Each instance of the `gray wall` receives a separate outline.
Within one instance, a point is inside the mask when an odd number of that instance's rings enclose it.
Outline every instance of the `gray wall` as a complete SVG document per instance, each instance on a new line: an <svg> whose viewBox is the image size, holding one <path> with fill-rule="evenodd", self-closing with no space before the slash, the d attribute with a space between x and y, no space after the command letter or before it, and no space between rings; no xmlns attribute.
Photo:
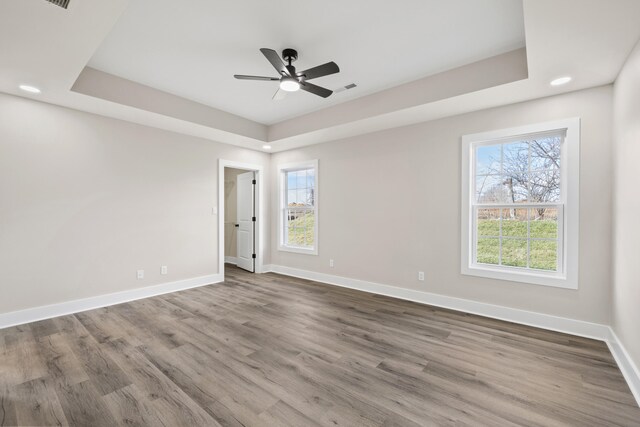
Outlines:
<svg viewBox="0 0 640 427"><path fill-rule="evenodd" d="M276 238L270 239L265 264L271 263L605 324L611 322L611 131L612 86L605 86L303 148L270 155L5 95L0 95L0 268L5 297L0 300L0 313L210 274L218 273L216 219L210 208L216 205L218 158L265 165L270 188L276 188L276 164L319 158L320 235L318 256L279 252ZM460 272L460 137L464 134L577 116L582 118L580 267L580 289L576 291L462 276ZM277 213L277 191L267 191L271 231L274 238ZM145 280L135 280L136 269L146 269ZM160 276L160 265L169 265L169 276ZM418 271L426 271L426 282L417 282ZM335 259L335 268L329 268L329 258Z"/></svg>
<svg viewBox="0 0 640 427"><path fill-rule="evenodd" d="M212 207L217 205L217 158L269 165L269 155L228 145L151 128L16 97L0 94L0 282L2 286L1 313L218 273L217 216L212 215ZM168 265L169 275L160 276L160 265ZM145 269L144 280L136 280L137 269Z"/></svg>
<svg viewBox="0 0 640 427"><path fill-rule="evenodd" d="M451 296L576 319L608 324L611 316L611 255L611 126L612 86L605 86L395 129L275 154L271 161L272 189L276 188L276 168L278 164L311 159L319 159L319 256L313 256L278 251L276 238L271 241L272 264L297 268ZM461 135L559 119L581 116L581 155L580 282L578 291L464 276L460 274L460 225ZM277 218L277 191L272 191L272 217ZM417 281L417 271L426 271L426 282ZM276 222L272 220L272 236L276 236ZM335 259L335 268L329 268L329 259Z"/></svg>
<svg viewBox="0 0 640 427"><path fill-rule="evenodd" d="M615 84L614 91L614 192L613 219L614 228L613 239L613 328L636 365L640 368L640 171L640 43L632 53Z"/></svg>

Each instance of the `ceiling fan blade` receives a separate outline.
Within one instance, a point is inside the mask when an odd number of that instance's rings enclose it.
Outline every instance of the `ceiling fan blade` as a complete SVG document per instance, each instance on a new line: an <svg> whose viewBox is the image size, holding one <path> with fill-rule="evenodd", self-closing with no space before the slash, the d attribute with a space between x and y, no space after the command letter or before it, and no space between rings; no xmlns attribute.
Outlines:
<svg viewBox="0 0 640 427"><path fill-rule="evenodd" d="M305 80L308 80L317 78L332 74L338 73L340 70L338 66L335 62L329 62L322 65L314 67L298 73L297 72L298 76L304 76Z"/></svg>
<svg viewBox="0 0 640 427"><path fill-rule="evenodd" d="M271 81L278 81L281 79L274 77L255 76L247 75L235 75L233 76L237 79L246 80L250 80Z"/></svg>
<svg viewBox="0 0 640 427"><path fill-rule="evenodd" d="M329 97L333 92L330 90L313 84L305 81L304 81L299 84L301 84L300 89L325 98Z"/></svg>
<svg viewBox="0 0 640 427"><path fill-rule="evenodd" d="M287 97L286 96L287 92L279 88L278 89L272 98L273 101L278 101L282 100Z"/></svg>
<svg viewBox="0 0 640 427"><path fill-rule="evenodd" d="M271 49L265 48L261 48L260 50L267 59L273 66L281 75L290 75L285 65L276 51Z"/></svg>

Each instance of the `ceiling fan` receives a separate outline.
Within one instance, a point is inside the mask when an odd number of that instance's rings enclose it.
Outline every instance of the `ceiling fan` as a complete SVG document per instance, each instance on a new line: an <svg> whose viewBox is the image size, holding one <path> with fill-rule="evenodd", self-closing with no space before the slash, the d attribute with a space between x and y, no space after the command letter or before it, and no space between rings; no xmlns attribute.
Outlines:
<svg viewBox="0 0 640 427"><path fill-rule="evenodd" d="M235 79L248 80L273 81L279 81L279 89L274 96L274 99L279 99L285 94L280 91L291 92L302 90L326 98L332 95L333 91L313 84L307 81L310 80L340 72L338 65L334 62L330 62L297 73L295 68L291 63L298 58L298 54L296 50L289 48L283 50L282 57L288 64L287 66L280 58L276 51L268 48L261 48L260 50L280 75L280 77L272 77L241 75L234 75Z"/></svg>

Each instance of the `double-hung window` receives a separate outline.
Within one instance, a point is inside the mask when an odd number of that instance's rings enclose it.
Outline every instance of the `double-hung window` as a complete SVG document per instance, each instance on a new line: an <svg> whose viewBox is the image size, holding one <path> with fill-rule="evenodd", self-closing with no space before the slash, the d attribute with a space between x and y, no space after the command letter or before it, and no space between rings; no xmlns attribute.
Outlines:
<svg viewBox="0 0 640 427"><path fill-rule="evenodd" d="M278 227L279 237L279 250L311 254L318 254L317 234L318 228L318 160L304 162L279 166L278 171L280 179L280 203Z"/></svg>
<svg viewBox="0 0 640 427"><path fill-rule="evenodd" d="M463 136L462 189L462 273L471 275L568 288L577 288L578 224L579 118L561 121Z"/></svg>

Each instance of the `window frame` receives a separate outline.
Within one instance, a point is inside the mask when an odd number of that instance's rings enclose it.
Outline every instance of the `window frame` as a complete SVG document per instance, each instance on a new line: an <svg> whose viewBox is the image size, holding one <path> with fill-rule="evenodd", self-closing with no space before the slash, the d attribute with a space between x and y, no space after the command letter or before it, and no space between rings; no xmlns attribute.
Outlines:
<svg viewBox="0 0 640 427"><path fill-rule="evenodd" d="M462 136L461 189L461 274L466 275L570 289L578 289L579 210L579 185L580 121L579 117L491 131ZM539 134L558 132L565 132L565 137L561 147L560 188L560 201L549 203L550 207L559 207L558 215L562 215L562 221L558 221L558 233L559 261L562 271L550 272L526 268L480 264L476 262L476 240L475 217L476 209L492 206L475 204L475 185L476 175L475 148L480 145L488 145L518 140ZM546 203L527 203L525 204L496 204L496 208L506 209L513 208L528 208Z"/></svg>
<svg viewBox="0 0 640 427"><path fill-rule="evenodd" d="M319 183L319 178L318 159L278 165L278 184L279 188L278 211L278 250L280 251L311 255L318 255L318 235L319 213L319 193L318 189ZM314 221L314 244L312 248L307 248L285 244L286 219L286 211L289 207L285 205L287 198L287 190L286 173L306 169L314 169L314 204L313 208L315 220ZM310 208L300 208L304 210Z"/></svg>

